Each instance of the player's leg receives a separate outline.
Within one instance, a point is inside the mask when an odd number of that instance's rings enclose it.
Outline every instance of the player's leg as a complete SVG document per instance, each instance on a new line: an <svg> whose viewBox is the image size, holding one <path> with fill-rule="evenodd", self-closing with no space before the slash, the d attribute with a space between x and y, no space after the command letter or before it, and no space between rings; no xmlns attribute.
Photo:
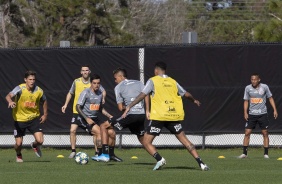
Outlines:
<svg viewBox="0 0 282 184"><path fill-rule="evenodd" d="M21 150L22 150L23 137L25 134L25 127L22 127L26 124L23 123L19 124L18 122L14 122L14 129L15 127L14 131L15 143L14 148L16 152L16 162L23 162Z"/></svg>
<svg viewBox="0 0 282 184"><path fill-rule="evenodd" d="M71 151L72 149L71 153L68 158L74 158L74 157L76 153L76 133L78 126L77 124L72 123L70 127L70 137Z"/></svg>
<svg viewBox="0 0 282 184"><path fill-rule="evenodd" d="M174 134L177 138L185 147L192 156L194 157L198 164L200 168L204 171L210 170L209 169L209 167L202 161L197 152L195 147L188 139L184 132L184 131L181 130L179 133L176 133Z"/></svg>
<svg viewBox="0 0 282 184"><path fill-rule="evenodd" d="M116 133L112 126L111 126L107 129L108 131L109 138L108 140L109 148L109 152L110 160L118 162L122 162L123 160L115 155L115 150L114 152L115 148L116 138Z"/></svg>
<svg viewBox="0 0 282 184"><path fill-rule="evenodd" d="M31 143L31 146L34 151L34 152L37 157L41 157L42 156L41 147L42 143L43 145L44 140L43 135L43 131L41 127L41 125L39 121L39 119L35 118L37 119L35 119L28 123L28 127L27 128L33 135L35 139L35 141Z"/></svg>
<svg viewBox="0 0 282 184"><path fill-rule="evenodd" d="M268 159L269 158L268 154L269 144L269 135L268 130L269 124L268 115L266 114L264 114L258 119L258 123L261 129L261 130L263 137L264 154L264 158Z"/></svg>
<svg viewBox="0 0 282 184"><path fill-rule="evenodd" d="M93 135L93 141L95 153L95 156L98 156L99 154L99 152L97 146L97 136L95 135Z"/></svg>
<svg viewBox="0 0 282 184"><path fill-rule="evenodd" d="M248 121L246 122L245 127L245 133L243 143L243 153L237 158L247 158L248 146L249 146L250 138L252 131L255 127L257 123L257 119L258 117L253 115L249 115Z"/></svg>

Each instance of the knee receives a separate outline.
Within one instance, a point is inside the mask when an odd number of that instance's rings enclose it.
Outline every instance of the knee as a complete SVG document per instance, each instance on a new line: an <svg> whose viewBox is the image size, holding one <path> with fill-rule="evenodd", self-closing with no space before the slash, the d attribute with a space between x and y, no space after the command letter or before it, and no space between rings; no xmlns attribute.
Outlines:
<svg viewBox="0 0 282 184"><path fill-rule="evenodd" d="M16 142L14 146L15 148L20 147L22 146L22 142Z"/></svg>
<svg viewBox="0 0 282 184"><path fill-rule="evenodd" d="M72 135L76 135L76 130L74 129L70 129L70 134Z"/></svg>
<svg viewBox="0 0 282 184"><path fill-rule="evenodd" d="M116 132L112 129L108 129L108 133L111 137L115 137L116 136Z"/></svg>

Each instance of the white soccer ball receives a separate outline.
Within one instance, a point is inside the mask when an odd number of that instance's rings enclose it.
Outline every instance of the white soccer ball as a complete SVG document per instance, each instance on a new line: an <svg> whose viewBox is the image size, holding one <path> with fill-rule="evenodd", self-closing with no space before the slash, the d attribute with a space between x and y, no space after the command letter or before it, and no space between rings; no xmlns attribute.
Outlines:
<svg viewBox="0 0 282 184"><path fill-rule="evenodd" d="M89 156L84 152L80 152L76 153L76 154L74 158L76 163L79 164L83 165L87 164L89 160Z"/></svg>

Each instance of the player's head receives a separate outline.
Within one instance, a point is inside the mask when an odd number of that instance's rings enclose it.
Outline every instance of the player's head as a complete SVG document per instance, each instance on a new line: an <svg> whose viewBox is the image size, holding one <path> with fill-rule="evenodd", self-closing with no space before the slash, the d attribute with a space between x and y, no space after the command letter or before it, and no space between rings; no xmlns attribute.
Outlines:
<svg viewBox="0 0 282 184"><path fill-rule="evenodd" d="M91 88L95 91L99 90L100 86L101 79L99 75L95 74L92 74L90 78L91 86Z"/></svg>
<svg viewBox="0 0 282 184"><path fill-rule="evenodd" d="M162 62L159 62L155 63L155 65L154 71L155 75L157 75L164 74L166 70L167 66L166 63Z"/></svg>
<svg viewBox="0 0 282 184"><path fill-rule="evenodd" d="M260 77L258 73L253 73L251 76L251 82L253 87L257 87L259 85L260 81Z"/></svg>
<svg viewBox="0 0 282 184"><path fill-rule="evenodd" d="M118 84L122 81L127 78L127 71L123 68L118 68L113 71L114 78L116 83Z"/></svg>
<svg viewBox="0 0 282 184"><path fill-rule="evenodd" d="M26 81L26 86L29 88L33 88L35 84L36 76L36 72L34 71L29 70L27 71L26 71L24 79L25 83Z"/></svg>
<svg viewBox="0 0 282 184"><path fill-rule="evenodd" d="M90 75L91 71L89 65L82 65L81 68L81 74L84 79L88 79Z"/></svg>

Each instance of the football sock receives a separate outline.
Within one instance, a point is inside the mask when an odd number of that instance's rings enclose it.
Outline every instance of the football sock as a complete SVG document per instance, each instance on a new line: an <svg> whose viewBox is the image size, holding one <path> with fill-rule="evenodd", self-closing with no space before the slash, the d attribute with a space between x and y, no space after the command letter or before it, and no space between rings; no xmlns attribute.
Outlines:
<svg viewBox="0 0 282 184"><path fill-rule="evenodd" d="M264 147L264 155L268 155L268 147Z"/></svg>
<svg viewBox="0 0 282 184"><path fill-rule="evenodd" d="M152 156L158 161L160 161L162 158L158 152L157 152Z"/></svg>
<svg viewBox="0 0 282 184"><path fill-rule="evenodd" d="M243 146L243 154L247 155L247 150L248 146Z"/></svg>
<svg viewBox="0 0 282 184"><path fill-rule="evenodd" d="M16 155L18 156L16 157L19 157L23 155L20 153Z"/></svg>
<svg viewBox="0 0 282 184"><path fill-rule="evenodd" d="M204 164L200 157L195 158L195 159L198 163L200 167L201 162L203 164Z"/></svg>
<svg viewBox="0 0 282 184"><path fill-rule="evenodd" d="M105 154L109 154L109 146L107 144L103 144L102 147L102 153Z"/></svg>
<svg viewBox="0 0 282 184"><path fill-rule="evenodd" d="M98 150L98 155L99 157L102 153L102 148L97 148Z"/></svg>
<svg viewBox="0 0 282 184"><path fill-rule="evenodd" d="M76 149L72 149L72 152L76 152Z"/></svg>
<svg viewBox="0 0 282 184"><path fill-rule="evenodd" d="M114 146L109 146L109 155L112 156L114 155Z"/></svg>

